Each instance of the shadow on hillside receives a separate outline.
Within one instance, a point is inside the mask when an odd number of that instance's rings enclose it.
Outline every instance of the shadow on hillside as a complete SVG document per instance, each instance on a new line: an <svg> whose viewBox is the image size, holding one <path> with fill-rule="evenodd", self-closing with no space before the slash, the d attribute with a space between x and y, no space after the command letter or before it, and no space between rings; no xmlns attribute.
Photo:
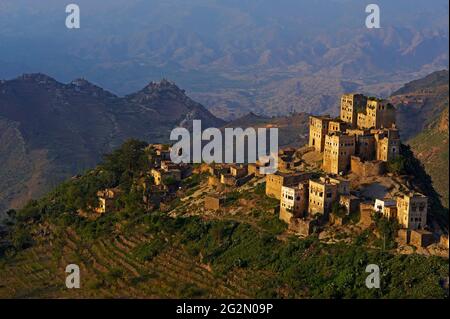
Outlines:
<svg viewBox="0 0 450 319"><path fill-rule="evenodd" d="M409 145L402 144L402 155L406 158L405 169L405 173L414 177L413 182L415 186L417 186L424 195L428 196L429 200L429 207L430 217L436 221L442 229L445 229L448 233L449 217L449 209L443 206L441 200L441 196L436 191L433 186L432 180L426 171L424 166L419 159L416 158Z"/></svg>

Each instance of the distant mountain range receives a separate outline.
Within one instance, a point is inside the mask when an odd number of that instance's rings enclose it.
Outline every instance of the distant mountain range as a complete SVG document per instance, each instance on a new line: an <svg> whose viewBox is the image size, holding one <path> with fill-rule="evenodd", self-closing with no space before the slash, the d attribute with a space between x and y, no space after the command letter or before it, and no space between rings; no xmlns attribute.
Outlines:
<svg viewBox="0 0 450 319"><path fill-rule="evenodd" d="M11 78L23 73L30 73L42 70L56 78L67 81L82 75L112 92L122 95L138 90L150 79L170 78L188 91L190 96L204 105L216 116L229 120L237 119L251 111L258 115L281 116L295 112L336 113L339 94L352 91L387 97L406 82L448 67L449 60L448 45L448 1L398 0L394 1L382 0L377 1L381 11L381 29L369 29L365 27L366 3L356 0L301 1L243 0L181 0L159 1L137 0L114 0L104 1L78 0L82 13L82 24L80 30L67 30L64 25L65 16L64 5L58 0L3 0L0 9L0 78Z"/></svg>
<svg viewBox="0 0 450 319"><path fill-rule="evenodd" d="M21 205L28 199L38 197L67 178L96 165L104 154L117 147L127 138L136 138L152 142L169 142L169 131L177 126L190 127L193 119L202 119L202 127L278 127L280 146L301 146L307 142L308 128L308 113L294 113L290 115L271 117L250 113L231 122L227 122L212 115L205 107L189 98L181 88L166 80L152 82L138 92L123 97L119 97L83 79L78 79L65 85L43 74L28 74L12 80L0 82L0 210ZM448 143L448 129L445 125L445 113L448 119L448 71L438 71L420 80L407 84L390 98L398 109L398 122L404 141L409 141L419 157L423 160L441 195L448 200L448 182L440 172L448 172L444 167L449 160L445 147ZM431 134L435 139L420 138Z"/></svg>
<svg viewBox="0 0 450 319"><path fill-rule="evenodd" d="M22 76L13 80L0 82L0 211L11 205L16 206L33 197L38 196L68 177L96 165L103 155L119 145L128 138L135 138L156 142L168 142L170 130L177 126L190 127L193 119L200 119L205 126L221 127L226 122L215 117L201 105L188 98L183 91L174 84L166 80L156 83L152 82L140 91L124 97L118 97L83 79L78 79L67 84L63 84L43 74L31 74Z"/></svg>

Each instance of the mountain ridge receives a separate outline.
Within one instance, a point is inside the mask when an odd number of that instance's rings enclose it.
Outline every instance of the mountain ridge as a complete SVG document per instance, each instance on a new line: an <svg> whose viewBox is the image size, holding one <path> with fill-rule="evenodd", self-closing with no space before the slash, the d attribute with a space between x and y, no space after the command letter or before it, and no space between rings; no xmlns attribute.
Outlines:
<svg viewBox="0 0 450 319"><path fill-rule="evenodd" d="M163 80L159 83L152 82L140 91L126 96L120 97L84 79L76 79L66 84L62 83L47 75L41 73L25 74L12 80L0 81L0 139L5 148L0 154L0 162L8 163L0 174L4 179L0 187L0 211L6 209L11 202L22 204L30 198L38 197L64 179L96 165L105 153L109 152L129 138L138 138L153 142L168 142L170 130L179 126L190 128L193 119L200 119L207 126L222 127L226 122L215 117L200 104L189 98L184 91L171 82ZM7 154L17 153L18 161L13 162ZM16 147L7 142L10 137L14 139ZM34 167L39 167L44 173L41 177ZM14 184L14 168L19 170ZM40 154L33 157L29 154ZM5 179L6 175L12 178Z"/></svg>

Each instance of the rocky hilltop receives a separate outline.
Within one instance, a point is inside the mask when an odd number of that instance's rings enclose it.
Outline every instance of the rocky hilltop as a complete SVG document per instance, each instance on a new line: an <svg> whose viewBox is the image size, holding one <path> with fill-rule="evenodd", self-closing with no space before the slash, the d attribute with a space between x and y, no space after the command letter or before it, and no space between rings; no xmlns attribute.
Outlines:
<svg viewBox="0 0 450 319"><path fill-rule="evenodd" d="M138 138L153 142L168 141L170 130L177 126L189 127L193 119L200 119L205 126L222 127L225 122L215 117L200 104L190 99L184 91L168 80L163 80L158 83L153 82L138 92L122 97L117 96L84 79L77 79L65 85L44 74L26 74L15 79L0 82L0 170L0 212L11 206L18 207L28 199L37 197L66 178L96 165L103 155L119 145L128 138Z"/></svg>

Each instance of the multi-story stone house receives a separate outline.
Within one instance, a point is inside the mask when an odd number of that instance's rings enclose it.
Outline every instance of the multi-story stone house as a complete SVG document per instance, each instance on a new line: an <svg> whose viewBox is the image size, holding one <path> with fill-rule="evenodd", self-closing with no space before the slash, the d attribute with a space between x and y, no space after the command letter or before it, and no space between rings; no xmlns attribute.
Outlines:
<svg viewBox="0 0 450 319"><path fill-rule="evenodd" d="M309 198L308 213L311 215L319 214L326 215L330 213L332 208L332 204L337 201L338 197L338 186L335 181L325 177L321 177L320 179L316 180L309 180Z"/></svg>
<svg viewBox="0 0 450 319"><path fill-rule="evenodd" d="M298 184L311 178L313 173L295 172L297 173L284 173L279 171L273 174L266 175L266 195L273 197L279 200L281 199L281 191L283 186L293 186Z"/></svg>
<svg viewBox="0 0 450 319"><path fill-rule="evenodd" d="M374 160L376 156L376 143L374 135L369 130L365 129L349 129L345 132L350 135L354 135L356 144L355 153L361 160L366 161Z"/></svg>
<svg viewBox="0 0 450 319"><path fill-rule="evenodd" d="M395 199L385 198L383 199L376 199L375 202L374 207L374 211L380 213L385 217L390 219L397 218L397 203Z"/></svg>
<svg viewBox="0 0 450 319"><path fill-rule="evenodd" d="M310 147L314 147L317 152L323 152L324 148L325 140L325 136L327 135L329 127L329 122L332 121L332 118L328 116L310 116L310 120L309 145Z"/></svg>
<svg viewBox="0 0 450 319"><path fill-rule="evenodd" d="M395 123L395 119L396 115L395 109L392 104L385 100L373 98L368 98L365 110L358 113L357 124L358 128L375 129L379 129L387 127L391 127Z"/></svg>
<svg viewBox="0 0 450 319"><path fill-rule="evenodd" d="M380 160L386 162L396 158L400 153L401 139L400 141L399 131L394 124L391 128L386 128L375 133L374 136L376 143L376 160Z"/></svg>
<svg viewBox="0 0 450 319"><path fill-rule="evenodd" d="M345 122L350 124L351 127L357 127L357 118L358 112L362 111L366 107L367 99L363 94L344 94L341 98L340 119Z"/></svg>
<svg viewBox="0 0 450 319"><path fill-rule="evenodd" d="M398 222L405 228L413 230L425 228L427 221L427 211L428 201L427 197L422 194L418 193L411 193L401 196L397 197L397 214Z"/></svg>
<svg viewBox="0 0 450 319"><path fill-rule="evenodd" d="M334 133L330 133L326 135L325 140L323 160L323 170L328 173L337 174L343 173L347 172L350 167L350 160L351 156L355 154L356 147L356 143L355 136L346 134L344 133L336 132Z"/></svg>
<svg viewBox="0 0 450 319"><path fill-rule="evenodd" d="M304 182L300 183L296 186L288 187L290 186L282 186L280 205L280 219L284 221L289 224L292 217L298 218L305 217L307 213L308 207L308 191L309 181Z"/></svg>
<svg viewBox="0 0 450 319"><path fill-rule="evenodd" d="M328 133L337 132L345 132L349 127L350 129L350 124L339 119L333 119L335 120L331 120L328 125Z"/></svg>

